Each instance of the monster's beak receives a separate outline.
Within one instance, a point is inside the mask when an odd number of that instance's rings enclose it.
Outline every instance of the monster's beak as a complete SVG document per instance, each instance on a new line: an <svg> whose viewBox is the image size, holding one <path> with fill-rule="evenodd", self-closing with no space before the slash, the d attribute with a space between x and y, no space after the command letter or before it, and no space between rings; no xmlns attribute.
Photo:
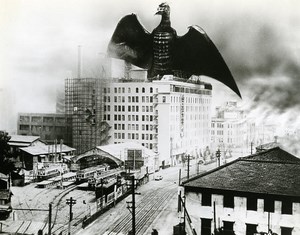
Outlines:
<svg viewBox="0 0 300 235"><path fill-rule="evenodd" d="M161 7L158 7L157 12L156 11L155 15L162 15L164 11L165 10Z"/></svg>

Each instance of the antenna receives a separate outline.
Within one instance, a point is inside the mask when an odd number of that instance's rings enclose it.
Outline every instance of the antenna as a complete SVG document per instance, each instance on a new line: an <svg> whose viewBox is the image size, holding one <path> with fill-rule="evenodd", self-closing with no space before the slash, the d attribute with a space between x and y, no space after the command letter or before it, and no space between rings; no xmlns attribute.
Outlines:
<svg viewBox="0 0 300 235"><path fill-rule="evenodd" d="M82 63L81 54L81 45L78 45L78 72L77 77L80 78L81 78L81 67Z"/></svg>

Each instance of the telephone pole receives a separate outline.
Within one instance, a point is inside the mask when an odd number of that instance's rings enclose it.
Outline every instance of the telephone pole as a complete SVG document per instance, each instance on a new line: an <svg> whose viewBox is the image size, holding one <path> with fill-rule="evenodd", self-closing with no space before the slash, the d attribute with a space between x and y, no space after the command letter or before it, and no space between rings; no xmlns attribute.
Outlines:
<svg viewBox="0 0 300 235"><path fill-rule="evenodd" d="M187 179L189 179L190 165L190 155L187 155Z"/></svg>
<svg viewBox="0 0 300 235"><path fill-rule="evenodd" d="M134 235L136 234L135 227L135 178L133 174L131 177L131 183L132 197L132 201L130 202L126 202L128 203L127 208L131 213L132 215L132 229L129 233L130 235ZM131 202L131 206L129 205Z"/></svg>
<svg viewBox="0 0 300 235"><path fill-rule="evenodd" d="M73 218L72 206L76 204L76 200L74 200L71 196L70 199L66 199L66 204L69 205L70 209L69 225L68 226L68 235L72 234L71 233L71 222Z"/></svg>

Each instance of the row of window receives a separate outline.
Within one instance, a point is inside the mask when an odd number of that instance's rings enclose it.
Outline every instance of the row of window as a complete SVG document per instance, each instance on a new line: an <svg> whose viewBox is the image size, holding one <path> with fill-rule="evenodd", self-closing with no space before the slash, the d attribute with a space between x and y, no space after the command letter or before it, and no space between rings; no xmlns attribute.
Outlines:
<svg viewBox="0 0 300 235"><path fill-rule="evenodd" d="M182 97L176 96L177 97L170 96L171 98L171 103L176 103L183 102L187 103L202 104L208 104L210 103L210 99L208 99L197 97L186 97L180 96Z"/></svg>
<svg viewBox="0 0 300 235"><path fill-rule="evenodd" d="M114 111L117 112L125 112L126 109L124 105L115 105L114 107ZM128 112L139 112L139 106L128 106L127 109ZM142 110L142 112L153 112L153 106L141 106ZM109 105L104 105L104 111L106 112L110 112L110 110L111 110Z"/></svg>
<svg viewBox="0 0 300 235"><path fill-rule="evenodd" d="M216 123L212 122L211 125L212 129L213 128L216 126L218 128L223 128L223 124L221 123Z"/></svg>
<svg viewBox="0 0 300 235"><path fill-rule="evenodd" d="M151 115L141 115L141 120L144 121L153 121L153 116ZM125 121L125 115L114 115L114 121ZM128 115L128 121L139 121L139 115ZM110 121L111 119L110 114L106 114L104 115L103 116L103 120L106 121Z"/></svg>
<svg viewBox="0 0 300 235"><path fill-rule="evenodd" d="M215 132L216 134L217 135L223 135L224 131L223 133L223 130L217 130L216 132L214 130L211 130L211 134L214 135L215 135Z"/></svg>
<svg viewBox="0 0 300 235"><path fill-rule="evenodd" d="M201 235L211 235L212 233L212 229L211 231L213 219L201 218ZM235 234L234 231L234 222L230 221L223 221L222 231L223 229L224 233L225 234ZM246 235L252 235L258 233L257 229L258 225L259 224L252 224L246 223ZM292 232L293 228L285 227L281 227L281 235L292 235Z"/></svg>
<svg viewBox="0 0 300 235"><path fill-rule="evenodd" d="M128 103L139 103L139 96L128 96L127 99ZM141 98L141 102L144 103L153 103L153 97L151 96L142 96ZM125 103L125 96L114 96L114 102L117 103ZM109 103L111 102L110 96L103 96L103 101Z"/></svg>
<svg viewBox="0 0 300 235"><path fill-rule="evenodd" d="M127 130L139 130L139 124L127 124ZM142 123L141 128L144 131L148 131L153 129L153 126L148 124L143 124ZM116 124L115 122L114 127L114 129L117 130L125 130L125 124Z"/></svg>
<svg viewBox="0 0 300 235"><path fill-rule="evenodd" d="M141 115L141 121L153 121L153 115ZM125 115L114 115L114 121L125 121ZM139 115L128 115L128 121L139 121ZM104 115L104 120L110 120L105 118L110 115Z"/></svg>
<svg viewBox="0 0 300 235"><path fill-rule="evenodd" d="M139 140L140 135L141 136L141 140L153 140L153 134L146 134L142 133L144 134L134 133L127 133L127 138L130 139L135 140L133 139ZM115 139L119 139L124 140L125 138L125 133L114 133L114 137Z"/></svg>
<svg viewBox="0 0 300 235"><path fill-rule="evenodd" d="M292 201L287 200L283 200L282 203L281 213L284 214L292 214L293 212L292 205L293 205ZM252 197L247 197L247 210L250 210L257 211L257 204L258 198ZM234 196L232 195L224 195L223 200L223 206L229 208L234 208ZM274 208L275 202L273 199L265 199L264 202L264 211L269 212L274 212ZM208 193L203 193L202 196L202 206L211 206L212 202L212 195Z"/></svg>
<svg viewBox="0 0 300 235"><path fill-rule="evenodd" d="M136 92L134 93L139 93L140 89L142 93L149 92L149 93L153 93L153 89L154 88L150 87L148 92L148 88L142 87L141 89L137 87L134 89L133 89L130 87L127 88L127 93L131 93L132 91L132 90ZM114 93L125 93L125 87L115 87L114 89ZM110 88L103 88L103 92L106 93L110 93Z"/></svg>
<svg viewBox="0 0 300 235"><path fill-rule="evenodd" d="M61 123L65 123L66 121L67 120L63 117L48 117L36 116L32 116L31 118L31 122L46 123L54 123L52 122ZM20 119L20 123L21 122L29 123L30 121L30 116L20 116L19 121Z"/></svg>

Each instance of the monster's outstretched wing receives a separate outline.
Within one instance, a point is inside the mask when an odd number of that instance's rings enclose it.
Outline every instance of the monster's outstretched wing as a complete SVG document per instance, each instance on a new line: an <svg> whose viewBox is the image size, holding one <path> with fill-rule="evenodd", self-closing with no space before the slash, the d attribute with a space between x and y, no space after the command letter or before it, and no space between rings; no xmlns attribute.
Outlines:
<svg viewBox="0 0 300 235"><path fill-rule="evenodd" d="M152 61L152 52L153 48L152 43L152 36L140 23L137 18L136 14L132 14L124 17L120 20L113 34L108 46L108 56L115 58L122 59L141 68L150 69Z"/></svg>
<svg viewBox="0 0 300 235"><path fill-rule="evenodd" d="M197 26L191 26L186 34L181 37L178 37L174 44L173 59L173 69L183 71L189 74L200 75L205 75L213 78L221 82L226 85L230 88L241 98L241 95L234 79L230 71L221 55L218 50L214 44L207 35L204 30Z"/></svg>

